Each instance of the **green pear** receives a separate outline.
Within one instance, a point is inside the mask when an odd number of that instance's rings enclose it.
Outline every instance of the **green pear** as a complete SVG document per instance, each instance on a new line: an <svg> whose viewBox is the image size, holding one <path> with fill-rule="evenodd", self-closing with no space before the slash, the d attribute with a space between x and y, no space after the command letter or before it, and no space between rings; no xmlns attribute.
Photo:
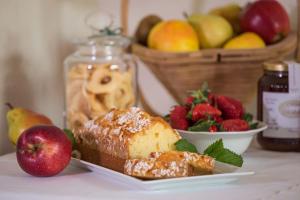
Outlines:
<svg viewBox="0 0 300 200"><path fill-rule="evenodd" d="M208 14L205 15L201 14L191 14L193 15L187 17L187 19L196 31L199 39L200 45L203 48L216 48L220 47L228 40L233 36L233 30L230 24L227 20L220 16Z"/></svg>
<svg viewBox="0 0 300 200"><path fill-rule="evenodd" d="M19 137L23 132L24 131L29 128L36 125L53 125L52 121L48 118L45 116L23 108L14 108L11 104L7 103L10 109L7 113L7 117L8 127L9 128L8 133L10 141L11 141L15 146Z"/></svg>

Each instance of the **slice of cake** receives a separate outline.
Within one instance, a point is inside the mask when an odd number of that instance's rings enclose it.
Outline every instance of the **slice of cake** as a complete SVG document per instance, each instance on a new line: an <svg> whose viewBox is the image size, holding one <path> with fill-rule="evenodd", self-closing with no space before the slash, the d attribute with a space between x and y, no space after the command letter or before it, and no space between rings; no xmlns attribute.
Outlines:
<svg viewBox="0 0 300 200"><path fill-rule="evenodd" d="M124 168L124 173L133 176L144 179L153 179L168 178L183 177L204 174L208 174L212 173L214 166L214 159L208 156L202 155L196 153L173 151L163 152L152 152L148 158L138 159L127 159Z"/></svg>

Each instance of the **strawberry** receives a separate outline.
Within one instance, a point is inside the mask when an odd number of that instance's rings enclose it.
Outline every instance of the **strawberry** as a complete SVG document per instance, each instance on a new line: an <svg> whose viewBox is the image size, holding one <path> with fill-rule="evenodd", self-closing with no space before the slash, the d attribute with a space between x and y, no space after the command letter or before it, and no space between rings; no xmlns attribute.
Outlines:
<svg viewBox="0 0 300 200"><path fill-rule="evenodd" d="M224 120L221 124L221 130L226 131L244 131L249 130L249 125L245 120L237 119L227 119L229 120Z"/></svg>
<svg viewBox="0 0 300 200"><path fill-rule="evenodd" d="M190 96L189 96L184 100L186 101L184 101L186 105L192 105L195 98L196 97Z"/></svg>
<svg viewBox="0 0 300 200"><path fill-rule="evenodd" d="M208 98L207 96L208 102L209 104L213 106L215 105L215 95L211 93L208 93Z"/></svg>
<svg viewBox="0 0 300 200"><path fill-rule="evenodd" d="M192 113L192 119L193 121L197 121L201 119L206 119L210 117L220 116L221 115L221 111L207 103L200 103L202 104L198 104L193 108Z"/></svg>
<svg viewBox="0 0 300 200"><path fill-rule="evenodd" d="M174 106L170 113L170 123L172 127L172 128L176 129L187 130L189 125L187 118L186 120L187 110L185 106L176 105L178 106Z"/></svg>
<svg viewBox="0 0 300 200"><path fill-rule="evenodd" d="M215 125L211 125L213 126L210 126L209 130L208 128L209 132L217 132L218 130L217 126Z"/></svg>
<svg viewBox="0 0 300 200"><path fill-rule="evenodd" d="M222 123L223 119L221 116L214 116L213 119L215 122L219 124Z"/></svg>
<svg viewBox="0 0 300 200"><path fill-rule="evenodd" d="M171 119L174 118L185 118L185 117L187 114L187 108L185 106L177 105L175 106L174 106L170 113L170 117Z"/></svg>
<svg viewBox="0 0 300 200"><path fill-rule="evenodd" d="M222 115L224 119L241 119L244 113L244 109L242 103L232 98L224 96L218 96L216 99L217 107L222 111Z"/></svg>
<svg viewBox="0 0 300 200"><path fill-rule="evenodd" d="M171 124L172 128L182 130L187 130L189 126L189 124L187 120L182 118L181 119L179 118L175 120L171 120Z"/></svg>

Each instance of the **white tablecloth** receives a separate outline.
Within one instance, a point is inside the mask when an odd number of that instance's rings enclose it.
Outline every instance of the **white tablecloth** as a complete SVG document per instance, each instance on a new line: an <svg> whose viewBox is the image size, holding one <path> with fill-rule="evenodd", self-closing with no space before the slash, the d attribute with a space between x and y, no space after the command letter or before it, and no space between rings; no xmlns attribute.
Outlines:
<svg viewBox="0 0 300 200"><path fill-rule="evenodd" d="M245 161L243 168L246 171L256 171L255 175L227 184L211 186L205 186L188 188L172 189L156 191L146 191L138 190L104 180L98 174L81 169L74 166L70 165L59 176L44 178L33 177L23 172L19 167L16 161L15 154L8 154L0 157L0 200L27 199L52 199L70 199L74 200L81 199L95 199L99 200L104 199L137 199L141 200L154 199L175 200L180 199L191 200L210 199L251 200L300 200L300 153L283 153L264 151L257 149L251 149L244 155Z"/></svg>

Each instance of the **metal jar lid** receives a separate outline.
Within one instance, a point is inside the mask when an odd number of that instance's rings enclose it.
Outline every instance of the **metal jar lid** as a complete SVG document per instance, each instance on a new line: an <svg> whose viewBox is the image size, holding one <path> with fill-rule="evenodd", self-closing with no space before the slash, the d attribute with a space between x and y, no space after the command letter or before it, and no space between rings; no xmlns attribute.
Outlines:
<svg viewBox="0 0 300 200"><path fill-rule="evenodd" d="M288 71L288 64L282 61L276 60L272 60L274 61L268 61L263 63L263 66L264 70L271 71Z"/></svg>

